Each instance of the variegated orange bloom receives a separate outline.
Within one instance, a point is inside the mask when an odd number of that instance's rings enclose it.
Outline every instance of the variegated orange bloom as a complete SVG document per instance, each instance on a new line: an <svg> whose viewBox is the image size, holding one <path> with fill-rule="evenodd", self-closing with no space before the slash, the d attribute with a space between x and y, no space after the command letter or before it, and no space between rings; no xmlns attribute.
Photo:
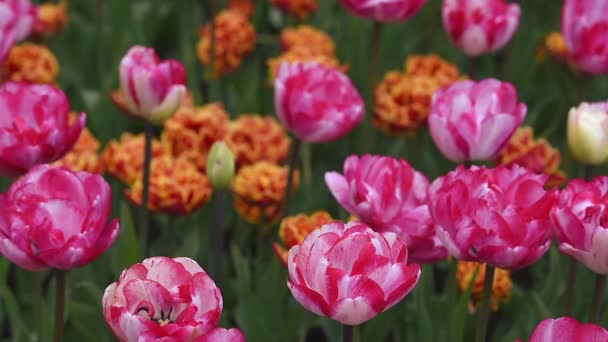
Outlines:
<svg viewBox="0 0 608 342"><path fill-rule="evenodd" d="M135 135L128 133L123 133L119 141L111 140L105 149L102 155L103 164L107 173L118 179L126 184L132 184L143 172L144 157L145 139L143 134ZM169 153L168 147L162 144L155 138L152 144L152 160L161 156Z"/></svg>
<svg viewBox="0 0 608 342"><path fill-rule="evenodd" d="M164 124L164 133L162 139L169 147L173 156L183 155L202 171L205 170L209 151L214 142L224 139L228 130L229 116L221 103L211 103L201 107L193 108L182 107L171 117Z"/></svg>
<svg viewBox="0 0 608 342"><path fill-rule="evenodd" d="M271 0L271 3L279 8L286 13L300 20L307 19L310 14L318 10L318 4L316 0Z"/></svg>
<svg viewBox="0 0 608 342"><path fill-rule="evenodd" d="M148 205L149 210L155 212L162 212L175 215L185 215L190 213L211 199L212 187L205 174L198 170L190 161L185 158L179 157L175 158L167 154L152 160L150 172L150 191ZM129 189L124 191L129 200L138 205L142 205L142 193L143 189L142 174L140 173Z"/></svg>
<svg viewBox="0 0 608 342"><path fill-rule="evenodd" d="M252 164L259 161L266 161L277 163L287 160L291 141L282 125L275 118L268 116L261 116L253 114L245 114L230 122L226 136L224 140L227 143L234 155L237 168L246 165Z"/></svg>
<svg viewBox="0 0 608 342"><path fill-rule="evenodd" d="M71 151L70 151L60 159L53 163L53 165L65 167L75 172L84 171L91 173L103 173L103 165L99 154L100 142L96 139L88 128L84 128L79 138Z"/></svg>
<svg viewBox="0 0 608 342"><path fill-rule="evenodd" d="M297 48L306 48L324 55L334 57L336 52L336 47L332 38L326 33L312 26L306 25L301 25L295 28L289 27L283 29L280 36L281 40L281 46L284 51L288 51Z"/></svg>
<svg viewBox="0 0 608 342"><path fill-rule="evenodd" d="M328 212L320 210L308 216L304 214L299 214L295 216L285 217L281 222L278 234L282 244L273 243L273 248L277 256L282 263L287 266L288 253L290 248L302 243L307 236L313 231L320 228L321 226L334 220Z"/></svg>
<svg viewBox="0 0 608 342"><path fill-rule="evenodd" d="M471 311L475 311L476 305L480 302L483 291L486 268L486 264L482 264L474 262L458 261L457 272L457 281L460 292L464 292L473 280L473 276L478 266L479 270L473 284L471 292L471 301L469 307ZM512 291L512 282L510 276L510 271L498 268L495 269L491 305L492 311L498 311L500 303L506 303L510 300Z"/></svg>
<svg viewBox="0 0 608 342"><path fill-rule="evenodd" d="M59 65L55 55L51 52L47 46L29 43L25 43L20 45L15 46L11 49L5 64L3 78L7 80L18 81L40 84L48 84L55 83L59 72Z"/></svg>
<svg viewBox="0 0 608 342"><path fill-rule="evenodd" d="M232 188L235 195L235 207L238 213L244 217L249 223L262 224L266 227L278 220L281 214L284 196L287 185L288 168L264 161L245 166L240 169L233 181ZM299 183L299 174L296 170L294 174L292 191L296 189Z"/></svg>
<svg viewBox="0 0 608 342"><path fill-rule="evenodd" d="M523 166L537 173L545 174L549 177L545 185L547 189L561 186L566 181L567 177L563 171L559 170L560 158L560 151L554 148L544 139L539 139L535 140L533 130L530 126L519 127L508 143L498 156L496 163L508 166L515 164Z"/></svg>
<svg viewBox="0 0 608 342"><path fill-rule="evenodd" d="M239 12L247 17L251 17L253 14L255 9L255 5L253 0L229 0L228 3L228 7L230 10L234 10L238 12Z"/></svg>
<svg viewBox="0 0 608 342"><path fill-rule="evenodd" d="M538 63L544 63L547 57L547 56L551 57L560 62L564 63L568 63L570 67L576 69L575 63L572 63L570 59L568 49L565 40L560 32L550 32L541 43L537 51L536 57Z"/></svg>
<svg viewBox="0 0 608 342"><path fill-rule="evenodd" d="M37 36L42 36L60 33L64 29L68 21L67 9L68 5L68 0L62 0L58 3L48 2L38 6L38 17L33 26L33 34Z"/></svg>
<svg viewBox="0 0 608 342"><path fill-rule="evenodd" d="M339 69L344 72L348 71L348 66L340 64L336 57L330 56L320 53L317 51L306 48L295 47L290 50L283 53L277 57L268 59L267 64L269 68L269 81L272 83L276 77L279 66L284 62L299 62L303 63L310 62L316 62L326 67Z"/></svg>
<svg viewBox="0 0 608 342"><path fill-rule="evenodd" d="M430 54L428 55L412 55L407 58L405 64L405 75L409 77L422 76L431 77L438 83L439 87L446 87L459 80L462 79L458 67L454 64L449 62L435 54Z"/></svg>
<svg viewBox="0 0 608 342"><path fill-rule="evenodd" d="M255 49L256 41L256 34L255 29L246 16L234 10L223 10L214 19L215 26L214 30L215 40L214 76L220 77L230 73L237 69L241 64L243 59ZM206 24L200 31L200 39L197 45L197 51L199 59L204 65L211 65L211 53L212 43L211 38L212 24Z"/></svg>

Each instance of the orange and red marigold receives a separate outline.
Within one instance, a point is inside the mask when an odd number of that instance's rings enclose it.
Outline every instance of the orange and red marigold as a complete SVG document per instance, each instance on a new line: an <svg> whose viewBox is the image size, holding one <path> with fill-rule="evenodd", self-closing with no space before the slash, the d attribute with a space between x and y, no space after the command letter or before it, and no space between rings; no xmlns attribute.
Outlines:
<svg viewBox="0 0 608 342"><path fill-rule="evenodd" d="M59 72L59 64L55 56L47 46L29 43L25 43L13 47L10 51L2 72L2 79L16 81L22 81L30 83L43 84L48 84L55 83Z"/></svg>
<svg viewBox="0 0 608 342"><path fill-rule="evenodd" d="M255 5L254 0L229 0L228 3L228 9L236 11L242 14L247 17L251 17L253 14L255 9Z"/></svg>
<svg viewBox="0 0 608 342"><path fill-rule="evenodd" d="M459 291L465 292L472 280L478 266L479 270L472 286L470 307L471 311L474 311L482 296L486 269L486 264L482 264L474 262L462 261L458 261L457 272L457 280ZM495 269L491 302L491 307L493 311L498 311L499 304L508 302L511 298L512 286L512 282L510 276L510 271L498 268Z"/></svg>
<svg viewBox="0 0 608 342"><path fill-rule="evenodd" d="M234 155L237 168L246 165L252 164L259 161L267 161L275 163L279 163L285 161L288 157L290 146L290 139L282 125L272 117L252 114L240 115L237 119L230 122L228 128L225 140Z"/></svg>
<svg viewBox="0 0 608 342"><path fill-rule="evenodd" d="M190 161L182 157L175 158L167 154L152 160L150 172L150 192L148 204L149 210L155 212L162 212L177 215L185 215L190 213L205 203L209 201L212 193L212 187L208 180L206 175L199 171ZM143 187L142 174L139 173L132 185L125 192L127 197L134 203L138 205L142 205L142 193Z"/></svg>
<svg viewBox="0 0 608 342"><path fill-rule="evenodd" d="M250 54L255 49L256 41L256 34L255 29L246 16L235 10L224 10L217 15L214 19L214 43L215 57L213 61L214 65L214 76L220 77L230 73L237 69L246 55ZM206 24L200 31L200 39L197 45L198 56L201 62L205 65L210 65L212 61L211 57L212 41L211 36L212 28L212 24Z"/></svg>
<svg viewBox="0 0 608 342"><path fill-rule="evenodd" d="M283 201L287 184L288 168L264 161L242 167L238 172L232 184L232 189L235 196L235 207L238 213L251 223L268 225L273 223L278 220L281 214ZM294 174L292 191L296 189L299 183L299 174L296 170Z"/></svg>
<svg viewBox="0 0 608 342"><path fill-rule="evenodd" d="M279 8L284 12L300 20L307 19L310 14L317 11L318 7L318 4L316 0L270 0L273 5Z"/></svg>
<svg viewBox="0 0 608 342"><path fill-rule="evenodd" d="M33 26L33 34L37 36L42 36L56 34L62 31L65 27L68 21L67 8L68 4L68 0L62 0L57 3L48 2L38 6L38 16Z"/></svg>
<svg viewBox="0 0 608 342"><path fill-rule="evenodd" d="M566 181L567 177L563 171L559 170L560 158L560 151L554 148L544 139L540 139L534 140L533 128L527 126L518 128L508 143L498 156L496 163L508 166L515 164L526 167L534 172L541 174L545 174L549 177L545 185L547 189L561 186Z"/></svg>
<svg viewBox="0 0 608 342"><path fill-rule="evenodd" d="M334 221L330 214L322 210L313 212L310 216L304 214L300 214L284 218L281 222L278 234L282 244L273 243L273 248L277 256L282 263L287 267L288 253L293 246L301 244L310 233L327 223Z"/></svg>

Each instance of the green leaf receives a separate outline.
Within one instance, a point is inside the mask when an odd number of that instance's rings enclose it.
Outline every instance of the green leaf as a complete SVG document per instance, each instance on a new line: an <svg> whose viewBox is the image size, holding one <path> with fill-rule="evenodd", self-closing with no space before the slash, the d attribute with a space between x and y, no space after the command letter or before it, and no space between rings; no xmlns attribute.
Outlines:
<svg viewBox="0 0 608 342"><path fill-rule="evenodd" d="M140 246L137 239L132 216L127 202L123 200L120 205L120 216L121 230L116 242L111 252L111 259L112 269L115 276L118 277L125 268L141 261L142 261L142 254L140 250Z"/></svg>

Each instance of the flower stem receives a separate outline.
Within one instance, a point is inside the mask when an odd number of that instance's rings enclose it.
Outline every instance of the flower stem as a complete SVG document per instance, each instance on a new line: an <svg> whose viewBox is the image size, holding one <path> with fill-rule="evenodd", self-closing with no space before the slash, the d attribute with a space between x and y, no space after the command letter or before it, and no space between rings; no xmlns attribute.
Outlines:
<svg viewBox="0 0 608 342"><path fill-rule="evenodd" d="M371 35L370 46L368 83L368 87L366 103L367 112L372 114L374 106L373 104L374 100L375 87L377 80L377 76L378 64L380 55L381 39L383 28L383 24L375 20ZM371 129L364 129L364 152L371 152L374 145L374 138L375 130ZM369 119L369 114L366 118Z"/></svg>
<svg viewBox="0 0 608 342"><path fill-rule="evenodd" d="M594 169L593 165L585 165L584 172L584 176L586 181L590 181L593 179L594 175Z"/></svg>
<svg viewBox="0 0 608 342"><path fill-rule="evenodd" d="M596 274L596 280L595 287L592 299L591 308L589 315L589 321L592 323L599 323L600 319L602 303L605 295L606 281L606 275L600 274Z"/></svg>
<svg viewBox="0 0 608 342"><path fill-rule="evenodd" d="M148 236L149 228L149 211L148 206L149 198L150 176L150 170L152 155L152 146L153 132L154 128L152 124L147 121L145 131L145 147L144 154L143 177L142 201L140 209L140 238L142 246L141 250L143 251L144 255L147 255Z"/></svg>
<svg viewBox="0 0 608 342"><path fill-rule="evenodd" d="M574 292L576 280L576 275L578 266L578 262L573 258L569 257L569 263L566 284L566 289L564 295L564 315L568 316L572 315L572 311L574 300Z"/></svg>
<svg viewBox="0 0 608 342"><path fill-rule="evenodd" d="M290 155L289 160L287 183L285 190L283 201L282 209L282 213L281 217L285 217L289 212L289 200L293 183L293 176L298 162L301 142L298 138L294 138Z"/></svg>
<svg viewBox="0 0 608 342"><path fill-rule="evenodd" d="M483 342L486 340L487 330L487 326L489 318L490 312L490 301L493 288L494 276L495 271L495 267L486 264L486 272L484 282L483 292L481 301L478 313L478 319L476 333L476 337L475 341L479 342Z"/></svg>
<svg viewBox="0 0 608 342"><path fill-rule="evenodd" d="M63 342L64 320L65 303L66 291L66 281L67 271L63 270L56 270L55 276L56 284L55 320L54 331L54 342Z"/></svg>
<svg viewBox="0 0 608 342"><path fill-rule="evenodd" d="M350 325L343 325L343 342L352 342L353 340L353 334L354 326Z"/></svg>
<svg viewBox="0 0 608 342"><path fill-rule="evenodd" d="M224 236L225 214L226 209L225 200L225 190L217 189L214 195L214 216L213 239L214 246L213 255L213 268L214 280L217 284L221 284L223 269L223 259L222 259L224 247Z"/></svg>
<svg viewBox="0 0 608 342"><path fill-rule="evenodd" d="M41 272L31 272L32 278L32 283L34 295L34 304L33 302L34 310L34 317L36 321L37 326L38 340L40 341L45 339L44 328L44 324L45 320L43 314L43 309L44 301L42 285L42 279Z"/></svg>

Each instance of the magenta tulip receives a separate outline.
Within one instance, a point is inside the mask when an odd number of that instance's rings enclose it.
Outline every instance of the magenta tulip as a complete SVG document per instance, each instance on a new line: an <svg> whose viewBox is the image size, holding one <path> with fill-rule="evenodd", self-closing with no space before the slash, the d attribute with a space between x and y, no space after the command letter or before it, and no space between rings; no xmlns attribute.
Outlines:
<svg viewBox="0 0 608 342"><path fill-rule="evenodd" d="M530 342L604 342L608 341L608 331L598 325L592 324L585 324L579 323L576 319L569 317L560 317L562 318L555 319L549 318L542 321L535 329L529 341Z"/></svg>
<svg viewBox="0 0 608 342"><path fill-rule="evenodd" d="M296 137L305 142L311 143L328 142L342 137L350 132L364 117L364 102L349 78L337 69L330 68L314 63L301 64L297 63L291 64L286 62L281 65L275 80L275 108L281 123L294 133Z"/></svg>
<svg viewBox="0 0 608 342"><path fill-rule="evenodd" d="M0 253L12 262L30 271L39 271L50 267L65 270L86 265L96 258L112 245L119 231L118 219L107 223L111 208L111 190L109 185L100 175L83 172L72 172L63 168L41 165L32 169L23 177L13 183L7 193L0 195Z"/></svg>
<svg viewBox="0 0 608 342"><path fill-rule="evenodd" d="M405 21L417 13L422 7L425 4L426 0L340 0L340 3L349 11L355 15L365 18L376 20L382 22L386 22Z"/></svg>

